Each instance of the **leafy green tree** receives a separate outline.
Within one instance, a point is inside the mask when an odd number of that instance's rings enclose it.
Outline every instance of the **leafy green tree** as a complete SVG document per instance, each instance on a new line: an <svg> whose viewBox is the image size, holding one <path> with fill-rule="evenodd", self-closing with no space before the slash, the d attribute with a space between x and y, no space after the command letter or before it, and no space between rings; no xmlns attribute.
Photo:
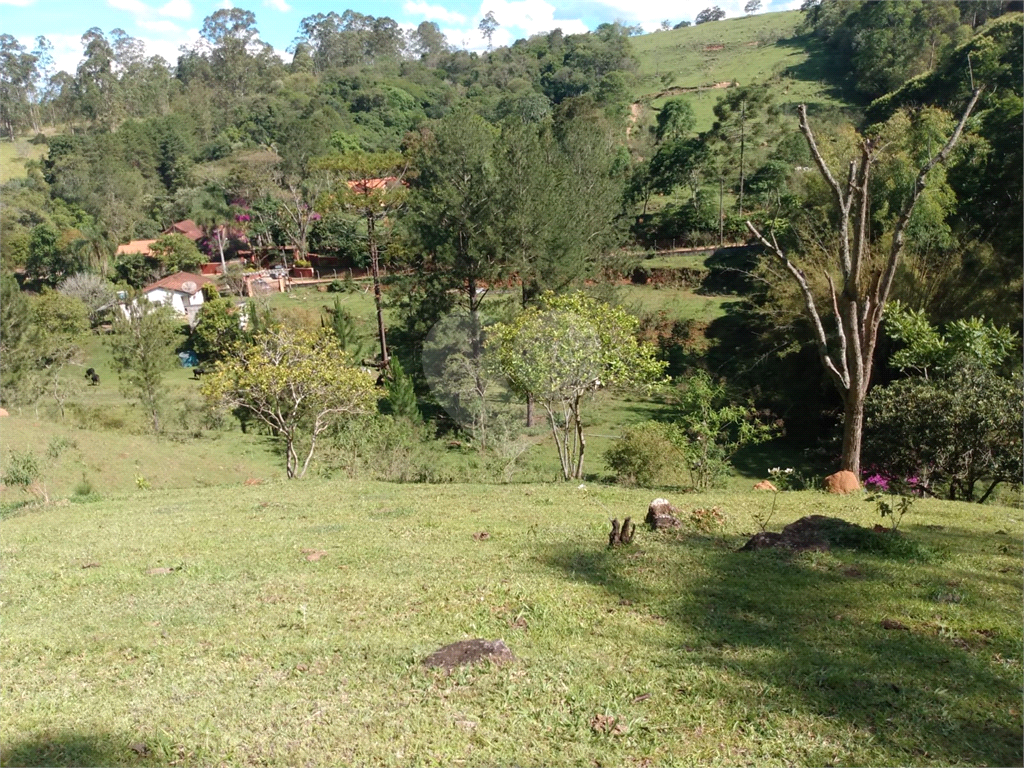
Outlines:
<svg viewBox="0 0 1024 768"><path fill-rule="evenodd" d="M665 102L657 115L655 132L656 138L659 143L666 141L676 141L685 137L692 132L696 122L696 118L689 101L683 98L674 98Z"/></svg>
<svg viewBox="0 0 1024 768"><path fill-rule="evenodd" d="M235 221L235 215L222 190L214 185L208 185L196 199L193 204L192 217L195 222L206 231L207 237L216 245L221 264L222 274L226 274L227 270L225 251L229 235L228 229Z"/></svg>
<svg viewBox="0 0 1024 768"><path fill-rule="evenodd" d="M82 352L81 346L84 335L89 327L87 306L79 299L47 289L33 304L31 312L30 363L35 375L33 384L38 384L39 390L35 394L47 394L53 397L63 420L65 413L65 402L77 392L78 376L67 376L67 368L80 360Z"/></svg>
<svg viewBox="0 0 1024 768"><path fill-rule="evenodd" d="M166 274L172 274L180 271L198 273L202 266L208 262L208 258L202 254L191 239L181 234L173 233L160 237L150 245L150 251L159 261L161 265L161 271Z"/></svg>
<svg viewBox="0 0 1024 768"><path fill-rule="evenodd" d="M144 254L140 253L120 254L114 262L114 275L117 281L124 283L133 288L139 289L144 287L159 276L154 267Z"/></svg>
<svg viewBox="0 0 1024 768"><path fill-rule="evenodd" d="M724 19L726 17L726 13L718 6L713 6L705 9L698 13L695 19L694 23L698 25L705 23L712 22Z"/></svg>
<svg viewBox="0 0 1024 768"><path fill-rule="evenodd" d="M260 334L251 344L238 345L233 355L221 362L203 383L202 392L211 404L244 410L267 426L285 445L287 478L291 479L304 477L314 454L319 436L345 417L368 412L376 400L373 379L353 365L332 335L326 332L312 333L281 328Z"/></svg>
<svg viewBox="0 0 1024 768"><path fill-rule="evenodd" d="M493 36L500 24L496 19L493 11L488 11L478 24L478 29L487 41L489 51L492 47L492 42Z"/></svg>
<svg viewBox="0 0 1024 768"><path fill-rule="evenodd" d="M154 432L159 433L161 429L161 419L167 392L165 373L179 363L175 353L178 344L181 322L167 305L154 305L141 297L124 305L124 311L116 313L111 334L107 341L125 396L135 400L151 420Z"/></svg>
<svg viewBox="0 0 1024 768"><path fill-rule="evenodd" d="M717 484L728 470L730 461L740 448L765 442L778 434L777 427L760 416L752 407L729 402L723 385L713 381L705 371L698 371L686 380L677 401L678 416L675 422L674 440L682 449L694 488L703 492Z"/></svg>
<svg viewBox="0 0 1024 768"><path fill-rule="evenodd" d="M489 346L493 345L494 363L519 395L531 397L546 410L565 479L582 478L586 444L582 414L586 400L601 389L643 388L659 381L666 364L657 360L654 347L636 339L637 320L620 309L603 304L578 293L561 297L548 293L541 298L540 306L527 308L512 323L495 325L489 333Z"/></svg>
<svg viewBox="0 0 1024 768"><path fill-rule="evenodd" d="M4 361L0 369L0 403L7 406L14 399L25 374L28 362L31 317L29 301L21 291L15 278L10 273L2 273L0 277L0 360Z"/></svg>
<svg viewBox="0 0 1024 768"><path fill-rule="evenodd" d="M231 299L218 297L205 301L196 316L196 322L191 335L191 344L198 357L205 361L218 361L224 359L244 336L240 325L238 311Z"/></svg>
<svg viewBox="0 0 1024 768"><path fill-rule="evenodd" d="M959 320L949 323L944 334L931 324L923 310L915 311L894 301L885 309L884 326L887 335L904 345L891 355L889 364L905 372L910 371L919 375L926 381L935 376L948 376L960 367L967 365L997 371L1012 353L1019 348L1019 336L1006 327L1000 327L979 317Z"/></svg>
<svg viewBox="0 0 1024 768"><path fill-rule="evenodd" d="M951 500L986 502L1000 482L1019 485L1024 476L1022 434L1024 417L1024 384L1018 371L1012 379L1002 377L984 366L967 363L947 377L931 380L911 378L873 389L866 402L865 433L865 457L868 463L888 477L934 495L944 494ZM985 489L977 493L979 484Z"/></svg>
<svg viewBox="0 0 1024 768"><path fill-rule="evenodd" d="M27 52L25 48L13 35L0 33L0 122L12 141L14 141L16 133L29 126L32 116L30 95L37 72L37 56Z"/></svg>
<svg viewBox="0 0 1024 768"><path fill-rule="evenodd" d="M29 234L29 256L26 266L27 273L35 279L55 286L61 278L74 272L81 266L78 258L60 243L58 233L52 225L44 223L33 227Z"/></svg>
<svg viewBox="0 0 1024 768"><path fill-rule="evenodd" d="M71 248L84 258L85 263L93 270L105 277L107 273L111 256L116 250L107 233L101 226L95 223L87 223L79 227L80 237L76 238L72 244Z"/></svg>
<svg viewBox="0 0 1024 768"><path fill-rule="evenodd" d="M405 372L398 357L393 357L391 367L391 378L387 386L387 399L388 411L397 416L416 420L420 418L413 380L411 376Z"/></svg>
<svg viewBox="0 0 1024 768"><path fill-rule="evenodd" d="M359 336L357 324L353 315L342 306L340 297L335 297L333 307L323 307L329 316L329 321L322 320L322 327L330 329L342 350L355 360L362 359L363 346Z"/></svg>

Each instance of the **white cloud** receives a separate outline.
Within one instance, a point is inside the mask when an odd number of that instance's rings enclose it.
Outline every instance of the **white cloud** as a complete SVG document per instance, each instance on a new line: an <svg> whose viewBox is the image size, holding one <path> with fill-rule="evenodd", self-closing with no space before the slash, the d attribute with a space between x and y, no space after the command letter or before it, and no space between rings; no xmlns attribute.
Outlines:
<svg viewBox="0 0 1024 768"><path fill-rule="evenodd" d="M142 28L154 32L166 34L173 34L178 33L182 30L178 25L171 21L164 19L153 20L140 18L135 21Z"/></svg>
<svg viewBox="0 0 1024 768"><path fill-rule="evenodd" d="M265 7L269 7L283 13L290 11L292 7L284 0L263 0L263 4Z"/></svg>
<svg viewBox="0 0 1024 768"><path fill-rule="evenodd" d="M0 0L0 5L8 5L20 7L25 7L35 2L35 0Z"/></svg>
<svg viewBox="0 0 1024 768"><path fill-rule="evenodd" d="M439 5L432 5L424 0L410 0L403 5L403 10L410 15L421 17L426 20L456 25L466 23L466 17L462 14L445 8Z"/></svg>
<svg viewBox="0 0 1024 768"><path fill-rule="evenodd" d="M108 0L108 5L116 9L130 12L139 15L144 15L152 12L152 9L140 0Z"/></svg>
<svg viewBox="0 0 1024 768"><path fill-rule="evenodd" d="M187 0L170 0L157 11L161 15L186 20L192 16L193 10L191 3Z"/></svg>
<svg viewBox="0 0 1024 768"><path fill-rule="evenodd" d="M748 0L649 0L639 3L634 0L599 0L609 11L610 18L616 16L631 23L638 23L648 32L658 29L662 20L669 20L673 25L683 20L693 21L700 12L706 8L716 5L726 12L726 18L731 19L745 16L743 8ZM800 0L791 0L781 3L777 0L763 0L761 12L797 8L801 5Z"/></svg>
<svg viewBox="0 0 1024 768"><path fill-rule="evenodd" d="M471 50L486 50L487 42L477 27L478 21L491 11L499 25L493 35L491 43L495 47L510 45L517 39L551 31L557 28L568 34L578 34L588 32L589 28L581 19L555 19L556 7L545 0L483 0L477 14L464 26L441 28L451 44Z"/></svg>

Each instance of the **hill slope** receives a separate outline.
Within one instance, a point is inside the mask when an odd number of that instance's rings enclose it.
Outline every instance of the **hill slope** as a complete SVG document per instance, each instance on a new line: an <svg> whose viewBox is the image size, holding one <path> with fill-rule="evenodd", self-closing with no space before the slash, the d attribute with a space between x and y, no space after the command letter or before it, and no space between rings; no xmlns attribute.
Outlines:
<svg viewBox="0 0 1024 768"><path fill-rule="evenodd" d="M782 106L806 103L815 111L850 108L849 104L828 84L817 42L809 35L797 35L802 16L798 10L726 20L640 36L632 39L634 51L640 63L632 94L634 101L658 107L668 98L683 95L691 102L697 117L697 131L709 128L713 120L711 109L720 94L714 86L721 87L734 81L744 85L778 79L778 101Z"/></svg>

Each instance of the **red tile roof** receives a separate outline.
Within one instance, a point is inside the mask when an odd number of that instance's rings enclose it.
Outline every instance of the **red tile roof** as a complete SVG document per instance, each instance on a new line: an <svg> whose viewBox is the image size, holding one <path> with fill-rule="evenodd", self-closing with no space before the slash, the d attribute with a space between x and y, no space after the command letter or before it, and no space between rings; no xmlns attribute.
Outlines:
<svg viewBox="0 0 1024 768"><path fill-rule="evenodd" d="M164 233L169 234L175 233L184 235L195 241L202 239L205 235L204 231L192 220L188 219L172 224Z"/></svg>
<svg viewBox="0 0 1024 768"><path fill-rule="evenodd" d="M162 289L185 293L193 294L199 291L204 285L213 284L217 281L205 276L186 272L179 272L167 276L143 288L143 293L147 293L156 289ZM197 287L192 291L186 291L183 286L189 282L193 283Z"/></svg>

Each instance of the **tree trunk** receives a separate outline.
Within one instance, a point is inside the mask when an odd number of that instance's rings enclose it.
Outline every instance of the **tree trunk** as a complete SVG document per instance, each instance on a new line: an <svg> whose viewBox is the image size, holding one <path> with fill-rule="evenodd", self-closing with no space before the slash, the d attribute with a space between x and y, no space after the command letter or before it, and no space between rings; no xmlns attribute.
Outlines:
<svg viewBox="0 0 1024 768"><path fill-rule="evenodd" d="M575 479L582 479L585 449L586 444L579 412L579 398L577 397L573 405L572 411L573 419L575 424L576 438L578 449L578 453L577 462L574 474Z"/></svg>
<svg viewBox="0 0 1024 768"><path fill-rule="evenodd" d="M744 166L745 144L745 108L746 104L745 101L741 103L741 111L740 134L739 189L738 206L739 214L742 215L743 211L744 184L745 180Z"/></svg>
<svg viewBox="0 0 1024 768"><path fill-rule="evenodd" d="M724 211L723 207L724 187L724 177L720 177L719 211L719 247L722 247L724 243Z"/></svg>
<svg viewBox="0 0 1024 768"><path fill-rule="evenodd" d="M860 387L853 387L847 392L844 413L843 439L841 469L851 471L860 481L860 460L863 429L864 404L865 398Z"/></svg>
<svg viewBox="0 0 1024 768"><path fill-rule="evenodd" d="M389 359L383 315L381 286L379 266L379 255L375 235L375 221L373 213L367 213L368 241L374 292L374 297L377 316L379 341L381 350L381 356L383 369L388 369Z"/></svg>
<svg viewBox="0 0 1024 768"><path fill-rule="evenodd" d="M226 262L224 253L223 232L222 230L215 234L218 245L220 260L222 268L222 274L226 276Z"/></svg>

